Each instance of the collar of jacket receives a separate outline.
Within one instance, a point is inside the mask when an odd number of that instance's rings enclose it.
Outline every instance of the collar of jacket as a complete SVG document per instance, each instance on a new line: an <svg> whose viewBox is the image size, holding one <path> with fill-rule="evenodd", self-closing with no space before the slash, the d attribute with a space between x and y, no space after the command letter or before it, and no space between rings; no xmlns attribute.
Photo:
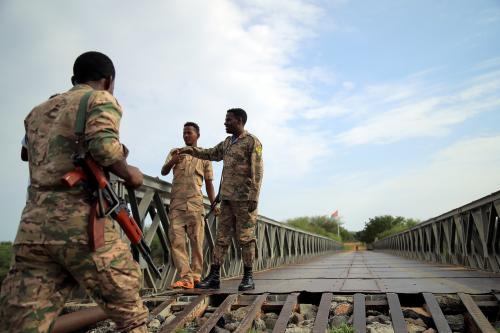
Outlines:
<svg viewBox="0 0 500 333"><path fill-rule="evenodd" d="M248 135L250 134L245 130L244 130L242 134L237 138L238 140L243 138L247 136Z"/></svg>
<svg viewBox="0 0 500 333"><path fill-rule="evenodd" d="M89 85L85 84L77 84L73 86L70 90L70 91L83 90L90 90L94 89Z"/></svg>

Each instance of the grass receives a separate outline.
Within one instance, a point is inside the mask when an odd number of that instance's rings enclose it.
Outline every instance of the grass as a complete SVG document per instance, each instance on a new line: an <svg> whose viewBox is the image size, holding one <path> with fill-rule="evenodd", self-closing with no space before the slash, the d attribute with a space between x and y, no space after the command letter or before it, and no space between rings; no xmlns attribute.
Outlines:
<svg viewBox="0 0 500 333"><path fill-rule="evenodd" d="M328 333L354 333L354 328L351 326L348 325L344 323L341 326L334 328L329 329Z"/></svg>

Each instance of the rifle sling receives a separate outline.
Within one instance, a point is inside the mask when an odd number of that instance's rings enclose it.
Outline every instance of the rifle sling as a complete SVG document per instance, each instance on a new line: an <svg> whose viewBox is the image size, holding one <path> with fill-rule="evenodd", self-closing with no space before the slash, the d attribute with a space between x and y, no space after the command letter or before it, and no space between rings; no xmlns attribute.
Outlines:
<svg viewBox="0 0 500 333"><path fill-rule="evenodd" d="M89 245L92 251L94 251L105 245L104 234L105 218L99 218L99 210L103 208L99 206L99 202L96 197L91 206L91 210L88 225L88 229ZM84 94L80 100L75 122L75 134L76 138L75 142L77 147L77 154L84 156L86 152L85 145L85 132L88 109L88 103L91 96L94 91L90 90Z"/></svg>
<svg viewBox="0 0 500 333"><path fill-rule="evenodd" d="M76 117L75 124L75 132L77 149L79 154L83 154L85 152L84 148L85 144L85 131L87 116L88 107L88 103L89 99L93 92L93 90L90 90L83 95L80 101L79 106Z"/></svg>

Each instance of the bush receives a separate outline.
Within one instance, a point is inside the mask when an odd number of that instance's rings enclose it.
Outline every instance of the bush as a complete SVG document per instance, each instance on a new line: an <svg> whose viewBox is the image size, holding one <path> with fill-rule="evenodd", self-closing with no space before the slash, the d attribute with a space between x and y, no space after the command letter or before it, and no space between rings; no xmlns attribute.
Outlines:
<svg viewBox="0 0 500 333"><path fill-rule="evenodd" d="M8 271L10 267L11 258L12 254L12 243L10 242L0 242L0 285L3 280L7 274Z"/></svg>

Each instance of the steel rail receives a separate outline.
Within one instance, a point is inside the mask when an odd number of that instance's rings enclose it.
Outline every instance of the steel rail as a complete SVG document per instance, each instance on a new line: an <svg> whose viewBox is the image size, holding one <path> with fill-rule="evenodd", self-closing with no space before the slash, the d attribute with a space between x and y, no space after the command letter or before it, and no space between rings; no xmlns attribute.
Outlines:
<svg viewBox="0 0 500 333"><path fill-rule="evenodd" d="M384 238L373 243L374 249L379 250L386 250L392 253L413 259L464 266L485 271L500 272L500 190L489 195L421 223L407 230Z"/></svg>
<svg viewBox="0 0 500 333"><path fill-rule="evenodd" d="M278 301L278 297L283 299L284 294L271 294L267 293L251 295L218 293L195 295L182 290L170 295L166 300L164 296L149 296L143 299L156 305L151 311L150 320L157 319L162 324L156 329L160 332L174 332L179 329L187 328L206 333L222 328L226 323L219 320L223 315L246 306L246 312L239 322L235 332L246 333L256 324L255 320L271 313L279 314L274 323L266 321L266 330L274 332L283 332L287 329L290 316L293 311L300 308L299 304L315 304L318 299L319 304L312 332L322 332L333 328L330 322L334 315L331 309L333 303L339 304L332 293L294 293L286 295L286 301ZM409 330L408 324L414 320L413 314L402 312L402 307L421 307L427 309L432 317L432 322L424 320L426 328L434 328L440 333L451 333L450 327L444 314L463 314L466 318L463 329L467 332L496 332L492 325L496 320L493 314L499 309L496 293L472 295L463 293L438 295L458 298L462 302L454 304L442 299L438 300L432 292L401 296L401 304L398 293L355 294L347 302L353 304L352 325L355 332L365 332L368 327L367 312L375 308L379 312L390 315L394 333L403 333ZM64 315L56 319L53 331L59 333L81 330L107 318L104 312L95 306ZM157 318L160 314L165 317L174 317L171 321ZM208 304L217 305L209 307Z"/></svg>

